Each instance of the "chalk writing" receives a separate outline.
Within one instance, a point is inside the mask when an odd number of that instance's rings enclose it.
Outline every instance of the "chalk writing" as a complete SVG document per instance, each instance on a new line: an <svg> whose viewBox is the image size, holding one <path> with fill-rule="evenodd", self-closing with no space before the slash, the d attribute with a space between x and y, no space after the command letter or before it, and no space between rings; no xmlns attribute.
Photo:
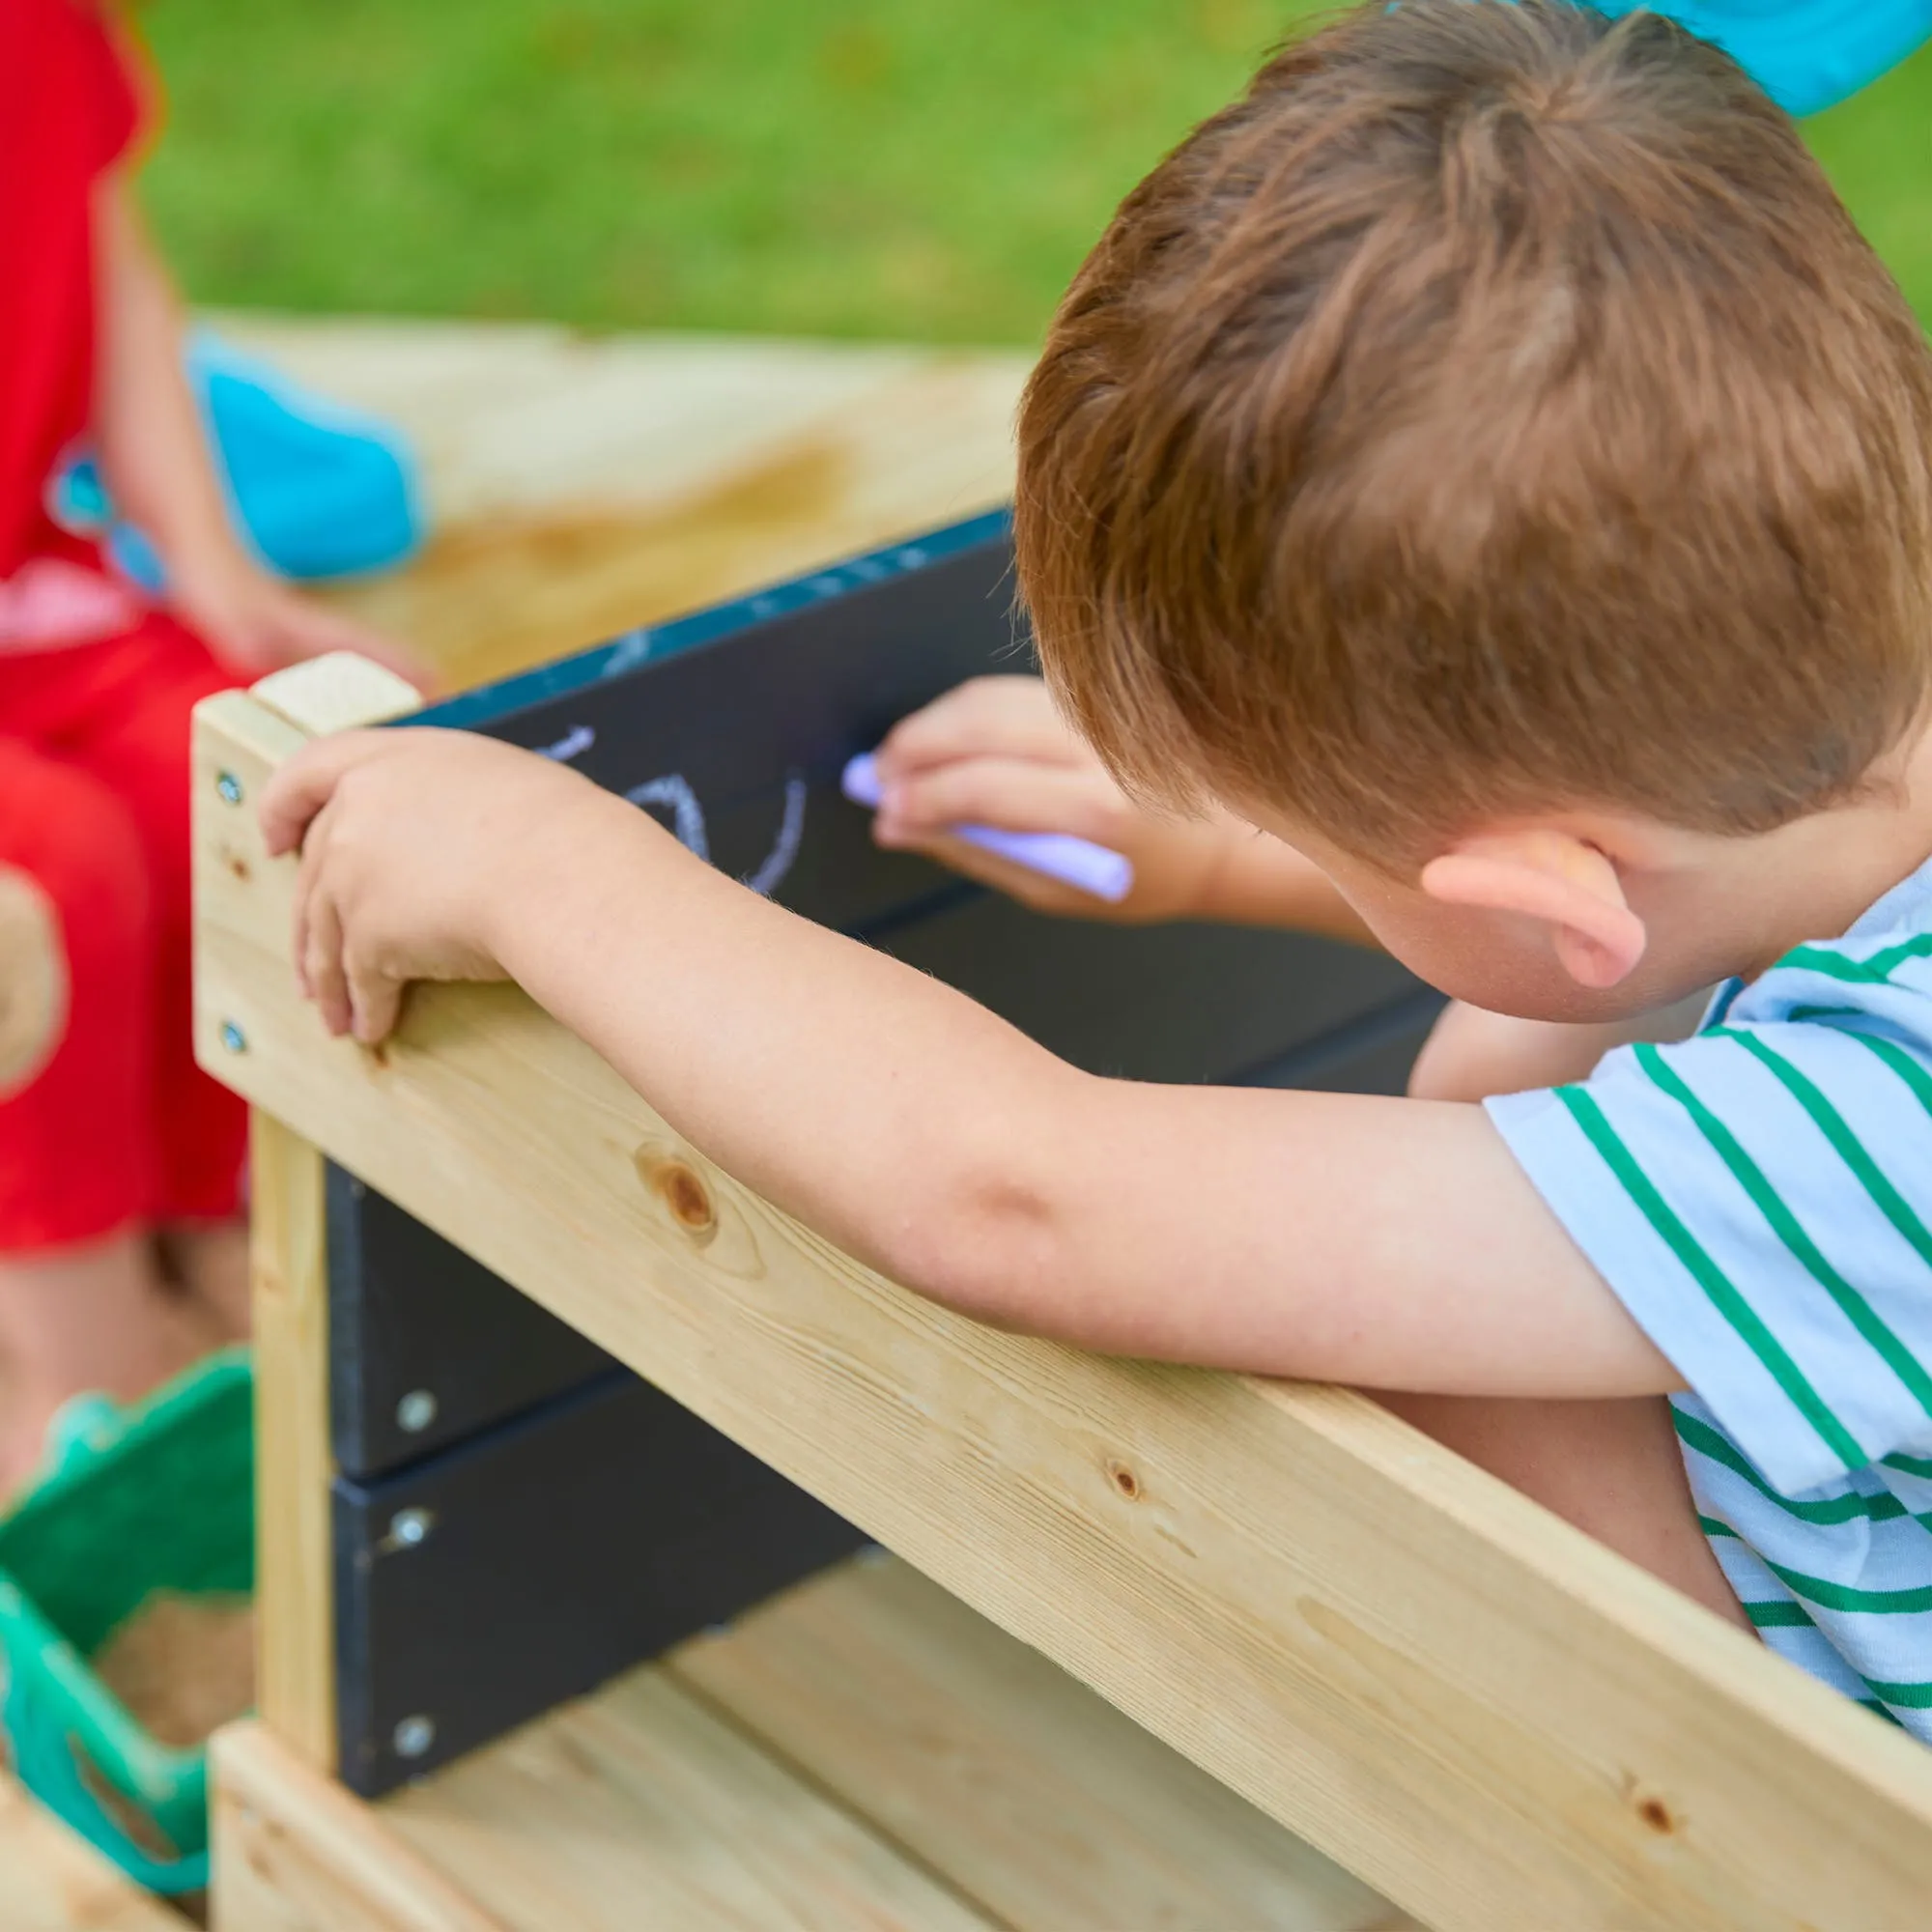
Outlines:
<svg viewBox="0 0 1932 1932"><path fill-rule="evenodd" d="M630 802L640 807L657 806L668 809L672 815L672 830L681 843L699 858L709 862L710 854L703 811L695 794L681 775L669 774L650 781L628 791L626 796Z"/></svg>
<svg viewBox="0 0 1932 1932"><path fill-rule="evenodd" d="M781 820L775 844L761 865L743 879L743 883L759 895L768 895L776 891L789 871L797 856L804 830L807 788L803 779L795 775L786 779Z"/></svg>
<svg viewBox="0 0 1932 1932"><path fill-rule="evenodd" d="M592 748L596 740L595 729L586 725L580 724L572 727L561 739L547 747L538 748L538 755L554 761L569 762Z"/></svg>
<svg viewBox="0 0 1932 1932"><path fill-rule="evenodd" d="M669 811L673 834L686 848L709 864L711 856L704 811L692 787L680 774L667 774L628 790L624 796L641 809L654 807ZM785 780L781 820L773 846L761 863L740 881L759 895L770 895L782 883L796 860L802 842L809 791L804 778L792 773Z"/></svg>

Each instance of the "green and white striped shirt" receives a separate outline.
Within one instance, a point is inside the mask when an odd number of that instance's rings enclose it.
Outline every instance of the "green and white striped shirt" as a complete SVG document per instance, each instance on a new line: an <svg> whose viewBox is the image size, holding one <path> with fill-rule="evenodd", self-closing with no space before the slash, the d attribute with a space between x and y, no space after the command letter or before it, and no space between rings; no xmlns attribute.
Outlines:
<svg viewBox="0 0 1932 1932"><path fill-rule="evenodd" d="M1815 1675L1932 1742L1932 863L1880 899L1841 939L1798 947L1753 982L1721 988L1699 1034L1679 1044L1618 1049L1582 1085L1494 1098L1488 1109L1523 1169L1593 1264L1694 1392L1673 1403L1692 1492L1718 1559L1766 1642Z"/></svg>

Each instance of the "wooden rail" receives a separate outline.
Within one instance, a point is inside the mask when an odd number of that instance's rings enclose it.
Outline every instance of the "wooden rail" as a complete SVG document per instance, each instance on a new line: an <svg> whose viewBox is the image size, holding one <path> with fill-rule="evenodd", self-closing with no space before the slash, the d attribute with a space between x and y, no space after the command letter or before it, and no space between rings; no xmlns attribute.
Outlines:
<svg viewBox="0 0 1932 1932"><path fill-rule="evenodd" d="M882 1280L739 1185L680 1138L597 1057L507 986L420 990L395 1041L374 1053L328 1039L297 996L287 953L291 866L264 857L251 807L268 773L310 732L396 713L394 685L353 662L331 661L201 707L196 754L200 1054L286 1129L271 1157L299 1161L298 1135L365 1179L1282 1822L1431 1924L1445 1928L1814 1928L1895 1932L1925 1922L1932 1894L1932 1755L1353 1393L1094 1357L979 1326ZM327 1641L290 1580L264 1665L266 1721L313 1760ZM281 1378L274 1332L263 1334L263 1402L293 1405L267 1448L315 1486L327 1480L312 1394ZM282 1509L262 1521L265 1584L327 1574L315 1513ZM270 1238L267 1265L289 1270L290 1328L303 1320L300 1214Z"/></svg>

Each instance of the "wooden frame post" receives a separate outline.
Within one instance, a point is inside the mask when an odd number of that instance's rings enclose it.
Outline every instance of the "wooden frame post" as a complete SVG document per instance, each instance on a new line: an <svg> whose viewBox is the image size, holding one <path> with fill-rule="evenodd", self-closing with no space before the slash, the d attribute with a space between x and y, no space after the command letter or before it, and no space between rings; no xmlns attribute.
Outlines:
<svg viewBox="0 0 1932 1932"><path fill-rule="evenodd" d="M323 1155L267 1113L256 1111L251 1123L251 1247L256 1399L257 1700L260 1717L293 1751L317 1770L333 1771L336 1759L327 1365L327 1328Z"/></svg>
<svg viewBox="0 0 1932 1932"><path fill-rule="evenodd" d="M251 1262L256 1395L257 1678L260 1718L289 1750L317 1770L333 1771L336 1758L326 1231L323 1154L270 1113L256 1109L250 1135ZM236 755L207 732L197 735L193 779L196 907L251 888L261 857L253 811L261 778L309 735L391 719L416 706L416 695L401 680L354 657L336 656L273 675L248 695L216 701L253 721L255 739ZM217 1001L198 1010L198 1034L213 1045L213 1068L225 1076L252 1048L247 1029Z"/></svg>

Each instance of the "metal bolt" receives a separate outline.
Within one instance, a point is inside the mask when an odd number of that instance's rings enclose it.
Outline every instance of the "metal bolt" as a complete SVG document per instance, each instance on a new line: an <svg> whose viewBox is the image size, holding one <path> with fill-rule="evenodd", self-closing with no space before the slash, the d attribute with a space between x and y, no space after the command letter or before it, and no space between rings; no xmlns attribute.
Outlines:
<svg viewBox="0 0 1932 1932"><path fill-rule="evenodd" d="M399 1425L406 1433L416 1434L426 1430L434 1421L438 1413L439 1405L434 1393L426 1389L415 1389L405 1394L398 1403L395 1416Z"/></svg>
<svg viewBox="0 0 1932 1932"><path fill-rule="evenodd" d="M241 804L243 797L243 789L240 781L233 773L224 770L217 774L215 784L217 794L224 803L233 806Z"/></svg>
<svg viewBox="0 0 1932 1932"><path fill-rule="evenodd" d="M247 1051L247 1041L245 1034L240 1025L232 1020L224 1020L221 1024L219 1036L222 1046L231 1054L239 1055Z"/></svg>
<svg viewBox="0 0 1932 1932"><path fill-rule="evenodd" d="M389 1526L389 1538L397 1547L412 1548L420 1545L429 1535L435 1520L434 1511L420 1507L410 1507L397 1512L391 1519Z"/></svg>
<svg viewBox="0 0 1932 1932"><path fill-rule="evenodd" d="M392 1734L393 1747L399 1756L412 1759L421 1757L429 1751L435 1741L436 1726L432 1718L424 1714L416 1714L405 1718L397 1723Z"/></svg>

